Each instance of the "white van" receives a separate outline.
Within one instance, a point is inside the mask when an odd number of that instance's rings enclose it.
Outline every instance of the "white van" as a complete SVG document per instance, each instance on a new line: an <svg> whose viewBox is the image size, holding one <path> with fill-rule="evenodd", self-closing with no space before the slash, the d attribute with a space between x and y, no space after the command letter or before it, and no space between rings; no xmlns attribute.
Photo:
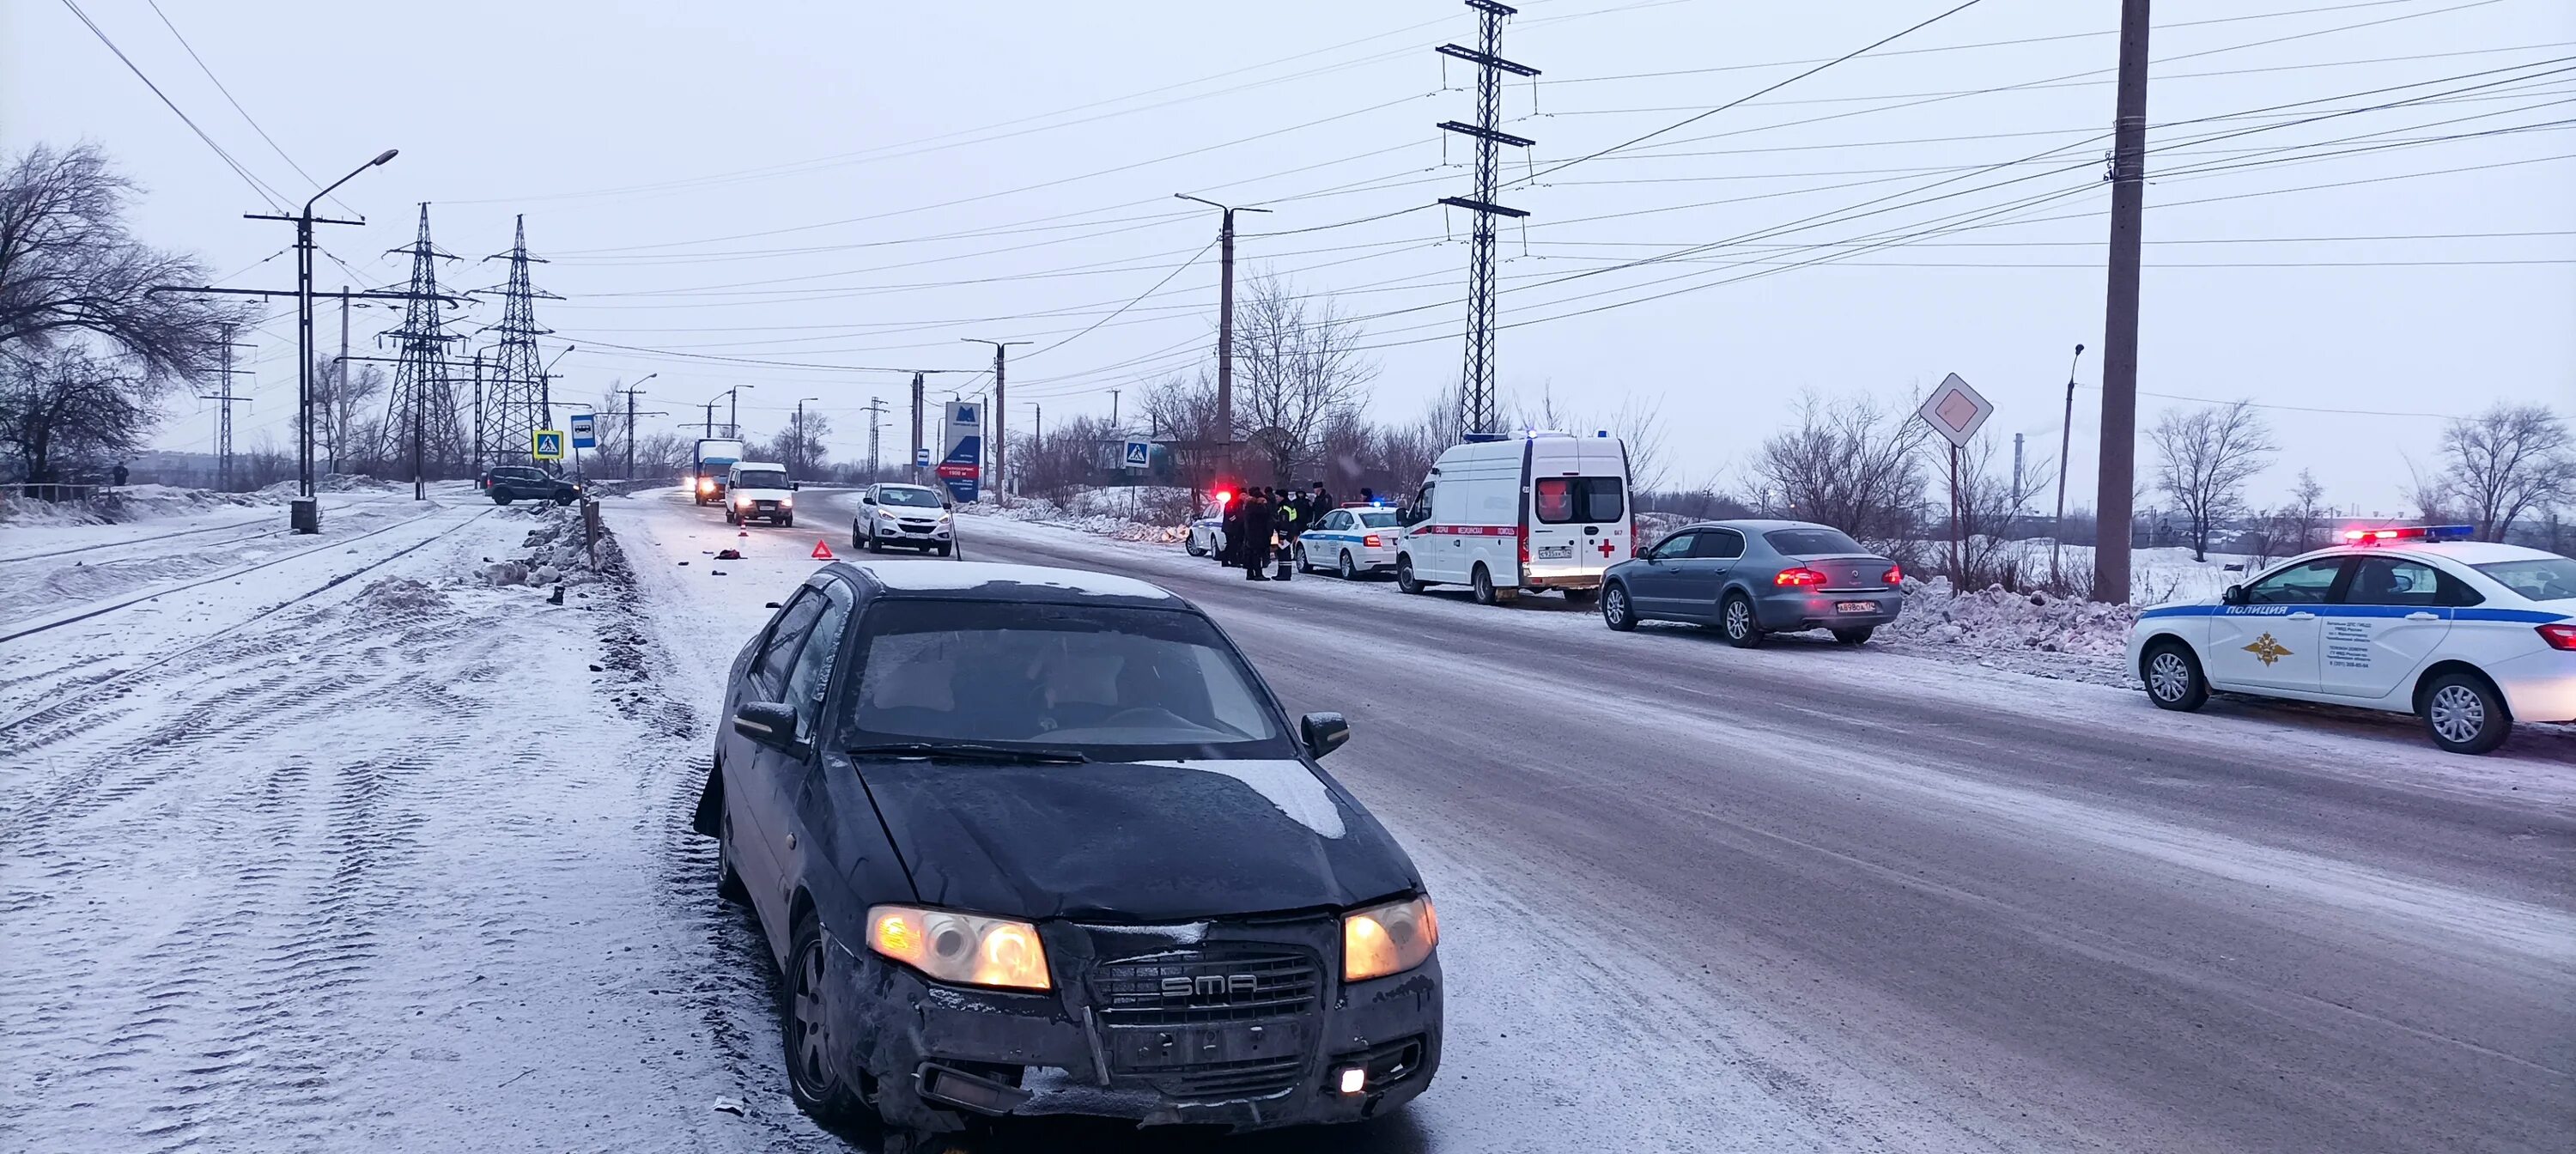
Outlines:
<svg viewBox="0 0 2576 1154"><path fill-rule="evenodd" d="M1395 564L1399 588L1411 594L1430 584L1471 585L1480 604L1512 600L1521 591L1563 590L1570 599L1588 599L1598 593L1606 569L1630 557L1635 546L1625 443L1603 431L1588 437L1550 431L1476 440L1447 449L1432 468L1408 513Z"/></svg>
<svg viewBox="0 0 2576 1154"><path fill-rule="evenodd" d="M723 490L727 523L741 525L758 518L782 526L792 526L794 522L794 491L797 486L790 478L785 464L739 460L728 468Z"/></svg>

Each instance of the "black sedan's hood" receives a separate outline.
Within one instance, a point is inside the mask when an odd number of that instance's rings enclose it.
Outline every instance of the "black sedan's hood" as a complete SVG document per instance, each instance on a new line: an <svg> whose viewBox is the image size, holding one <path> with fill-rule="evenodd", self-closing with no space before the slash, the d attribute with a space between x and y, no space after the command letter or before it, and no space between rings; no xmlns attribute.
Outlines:
<svg viewBox="0 0 2576 1154"><path fill-rule="evenodd" d="M925 904L1035 920L1062 917L1118 922L1174 921L1321 907L1342 908L1418 887L1411 865L1389 835L1357 803L1298 760L1233 760L1017 766L870 760L857 767Z"/></svg>

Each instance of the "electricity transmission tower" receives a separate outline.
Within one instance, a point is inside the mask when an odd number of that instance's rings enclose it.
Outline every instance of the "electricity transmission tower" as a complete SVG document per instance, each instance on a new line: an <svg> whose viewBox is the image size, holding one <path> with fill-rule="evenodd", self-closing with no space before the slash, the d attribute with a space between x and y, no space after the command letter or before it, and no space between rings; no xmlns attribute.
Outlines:
<svg viewBox="0 0 2576 1154"><path fill-rule="evenodd" d="M408 458L417 487L431 473L433 460L444 464L458 459L461 440L456 421L458 408L445 353L446 343L460 338L445 332L445 300L437 287L437 261L457 259L433 246L427 203L422 203L416 243L390 252L409 254L413 261L402 325L377 337L380 345L390 342L396 351L396 367L379 456L387 461ZM346 372L347 359L341 361L341 374Z"/></svg>
<svg viewBox="0 0 2576 1154"><path fill-rule="evenodd" d="M872 396L866 411L870 414L868 482L873 483L880 479L880 453L883 416L887 407L881 397Z"/></svg>
<svg viewBox="0 0 2576 1154"><path fill-rule="evenodd" d="M235 477L233 439L233 401L248 399L233 394L232 387L235 377L248 371L234 368L233 349L254 347L232 341L235 326L228 323L220 326L219 346L221 351L218 394L198 394L201 399L220 401L217 443L217 491L233 492Z"/></svg>
<svg viewBox="0 0 2576 1154"><path fill-rule="evenodd" d="M527 253L523 215L518 218L513 250L484 259L509 259L509 275L503 290L504 306L501 322L482 331L500 334L487 388L483 457L495 463L531 459L534 432L547 426L550 407L549 382L537 349L537 338L553 333L534 322L533 303L535 299L562 299L554 294L532 288L528 264L546 262Z"/></svg>
<svg viewBox="0 0 2576 1154"><path fill-rule="evenodd" d="M1479 50L1446 43L1435 51L1477 65L1477 124L1445 121L1437 127L1474 138L1475 197L1444 197L1439 203L1473 213L1469 270L1468 316L1464 372L1461 381L1461 433L1490 432L1499 421L1495 383L1494 294L1494 216L1526 218L1530 213L1495 203L1497 176L1496 145L1533 146L1535 140L1499 131L1501 72L1535 78L1539 70L1497 56L1503 19L1518 10L1492 0L1465 0L1466 5L1480 14L1481 33Z"/></svg>

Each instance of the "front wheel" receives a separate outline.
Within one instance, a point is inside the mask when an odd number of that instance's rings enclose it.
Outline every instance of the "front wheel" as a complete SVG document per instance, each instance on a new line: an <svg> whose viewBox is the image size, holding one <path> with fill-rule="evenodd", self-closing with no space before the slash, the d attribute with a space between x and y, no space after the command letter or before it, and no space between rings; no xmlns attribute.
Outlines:
<svg viewBox="0 0 2576 1154"><path fill-rule="evenodd" d="M2505 703L2490 683L2475 674L2464 672L2444 673L2428 684L2421 699L2420 714L2435 745L2448 752L2480 755L2497 748L2511 732L2511 719Z"/></svg>
<svg viewBox="0 0 2576 1154"><path fill-rule="evenodd" d="M496 489L493 493L493 499L496 505L506 506L512 503L515 496L508 491Z"/></svg>
<svg viewBox="0 0 2576 1154"><path fill-rule="evenodd" d="M1417 579L1409 555L1400 555L1396 569L1396 581L1399 591L1408 594L1420 594L1424 589L1424 584Z"/></svg>
<svg viewBox="0 0 2576 1154"><path fill-rule="evenodd" d="M2150 647L2142 660L2141 675L2152 702L2160 708L2186 712L2197 710L2206 702L2209 692L2206 680L2196 659L2187 646L2178 641L2164 640Z"/></svg>
<svg viewBox="0 0 2576 1154"><path fill-rule="evenodd" d="M1186 536L1185 551L1192 557L1204 557L1208 555L1208 549L1202 546L1198 535L1194 532Z"/></svg>
<svg viewBox="0 0 2576 1154"><path fill-rule="evenodd" d="M863 1107L856 1093L845 1083L832 1058L835 1044L828 1030L833 1016L829 988L825 975L825 950L819 923L809 914L797 923L780 989L783 1044L792 1097L798 1107L821 1122L838 1123L857 1118Z"/></svg>
<svg viewBox="0 0 2576 1154"><path fill-rule="evenodd" d="M1761 645L1765 635L1759 625L1749 598L1740 592L1727 597L1721 608L1721 627L1728 644L1741 648L1752 648Z"/></svg>
<svg viewBox="0 0 2576 1154"><path fill-rule="evenodd" d="M782 518L779 522L780 527L793 527L795 522L793 516L792 515Z"/></svg>
<svg viewBox="0 0 2576 1154"><path fill-rule="evenodd" d="M572 503L574 499L572 495L568 493L559 493L553 497L553 503L559 506L568 506Z"/></svg>
<svg viewBox="0 0 2576 1154"><path fill-rule="evenodd" d="M951 556L953 545L948 543L942 543L936 546L936 552L938 556L945 557Z"/></svg>
<svg viewBox="0 0 2576 1154"><path fill-rule="evenodd" d="M1605 624L1612 631L1623 632L1634 631L1637 622L1624 587L1614 584L1604 590L1601 599L1601 610Z"/></svg>

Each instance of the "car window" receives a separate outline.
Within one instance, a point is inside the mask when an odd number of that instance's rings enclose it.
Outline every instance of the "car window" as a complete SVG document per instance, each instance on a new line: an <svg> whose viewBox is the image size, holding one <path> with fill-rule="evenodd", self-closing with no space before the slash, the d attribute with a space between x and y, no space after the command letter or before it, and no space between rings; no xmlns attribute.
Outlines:
<svg viewBox="0 0 2576 1154"><path fill-rule="evenodd" d="M1785 556L1793 557L1864 553L1869 552L1841 530L1825 527L1772 530L1763 535L1773 550Z"/></svg>
<svg viewBox="0 0 2576 1154"><path fill-rule="evenodd" d="M878 490L878 501L883 504L912 507L937 508L943 503L936 494L927 489L889 487Z"/></svg>
<svg viewBox="0 0 2576 1154"><path fill-rule="evenodd" d="M1690 556L1700 559L1738 559L1743 553L1744 540L1741 534L1731 530L1719 529L1701 530Z"/></svg>
<svg viewBox="0 0 2576 1154"><path fill-rule="evenodd" d="M844 716L858 743L912 740L961 740L1078 748L1096 758L1154 756L1280 756L1283 730L1252 674L1222 635L1196 613L1121 607L897 599L877 602L862 619L858 691L847 696Z"/></svg>
<svg viewBox="0 0 2576 1154"><path fill-rule="evenodd" d="M1533 505L1538 520L1547 524L1616 522L1624 516L1624 487L1618 477L1553 477L1537 479L1533 486Z"/></svg>
<svg viewBox="0 0 2576 1154"><path fill-rule="evenodd" d="M1353 515L1359 526L1370 528L1393 528L1399 524L1399 518L1391 511L1371 511Z"/></svg>
<svg viewBox="0 0 2576 1154"><path fill-rule="evenodd" d="M2423 562L2395 556L2369 556L2358 559L2342 603L2356 605L2413 606L2429 607L2438 604L2439 583L2436 571Z"/></svg>
<svg viewBox="0 0 2576 1154"><path fill-rule="evenodd" d="M797 711L799 739L809 739L815 734L833 663L839 650L854 599L845 586L837 581L823 587L822 607L790 667L782 700Z"/></svg>
<svg viewBox="0 0 2576 1154"><path fill-rule="evenodd" d="M789 488L790 483L787 473L782 470L749 470L738 472L734 485L739 488L776 490Z"/></svg>
<svg viewBox="0 0 2576 1154"><path fill-rule="evenodd" d="M1661 560L1677 559L1689 556L1699 535L1696 531L1686 531L1673 534L1655 545L1649 552L1649 556Z"/></svg>
<svg viewBox="0 0 2576 1154"><path fill-rule="evenodd" d="M1345 529L1350 527L1350 515L1345 511L1336 510L1328 514L1324 519L1320 527L1328 531Z"/></svg>
<svg viewBox="0 0 2576 1154"><path fill-rule="evenodd" d="M2541 558L2481 564L2472 567L2522 596L2534 600L2576 599L2576 561L2566 557L2552 556Z"/></svg>
<svg viewBox="0 0 2576 1154"><path fill-rule="evenodd" d="M756 700L779 701L785 677L797 647L824 607L822 596L810 587L800 590L781 613L752 671L753 690Z"/></svg>
<svg viewBox="0 0 2576 1154"><path fill-rule="evenodd" d="M2248 587L2245 598L2246 604L2319 604L2324 602L2344 564L2345 558L2333 557L2307 562L2269 576Z"/></svg>

